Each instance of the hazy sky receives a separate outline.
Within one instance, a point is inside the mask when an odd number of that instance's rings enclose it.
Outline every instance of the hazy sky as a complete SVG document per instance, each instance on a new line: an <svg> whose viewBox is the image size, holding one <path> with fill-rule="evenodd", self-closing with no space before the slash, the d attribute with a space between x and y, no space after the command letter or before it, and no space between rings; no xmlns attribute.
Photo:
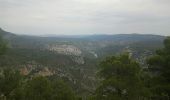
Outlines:
<svg viewBox="0 0 170 100"><path fill-rule="evenodd" d="M147 34L149 33L153 34L170 35L170 0L0 0L0 27L8 31L20 34L40 35L45 34L54 34L63 35L70 34L68 35L75 34L108 34L131 33L143 33Z"/></svg>

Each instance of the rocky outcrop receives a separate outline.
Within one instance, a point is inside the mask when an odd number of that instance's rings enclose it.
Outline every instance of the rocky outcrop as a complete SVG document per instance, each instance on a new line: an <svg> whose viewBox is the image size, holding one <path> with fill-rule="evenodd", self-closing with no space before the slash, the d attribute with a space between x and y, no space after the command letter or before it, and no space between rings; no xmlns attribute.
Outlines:
<svg viewBox="0 0 170 100"><path fill-rule="evenodd" d="M79 56L78 57L74 57L73 59L75 63L76 62L78 64L84 64L85 62L83 57Z"/></svg>
<svg viewBox="0 0 170 100"><path fill-rule="evenodd" d="M53 72L48 69L50 68L46 67L44 68L37 73L37 75L42 76L50 76L54 74L55 72L53 70Z"/></svg>
<svg viewBox="0 0 170 100"><path fill-rule="evenodd" d="M64 45L66 44L62 45L58 45L54 44L56 45L48 45L47 48L48 50L57 52L58 53L68 55L73 55L80 56L82 53L82 51L78 48L72 45Z"/></svg>
<svg viewBox="0 0 170 100"><path fill-rule="evenodd" d="M28 67L24 67L20 69L20 74L23 75L28 75L29 73L29 72L27 68Z"/></svg>
<svg viewBox="0 0 170 100"><path fill-rule="evenodd" d="M72 56L72 60L78 64L84 64L85 62L83 57L82 56L82 51L77 47L73 45L67 45L65 44L61 45L55 44L51 44L47 46L47 49L53 52L56 52L60 54L68 55Z"/></svg>

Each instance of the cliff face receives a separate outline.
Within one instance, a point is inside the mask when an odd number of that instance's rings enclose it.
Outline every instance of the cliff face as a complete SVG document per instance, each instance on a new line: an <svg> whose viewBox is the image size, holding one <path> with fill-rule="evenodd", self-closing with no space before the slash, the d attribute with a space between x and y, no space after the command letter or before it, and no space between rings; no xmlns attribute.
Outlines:
<svg viewBox="0 0 170 100"><path fill-rule="evenodd" d="M47 46L47 50L49 50L53 52L56 52L60 54L67 55L71 56L72 59L75 63L80 64L84 64L85 63L84 59L82 55L82 51L77 47L73 45L69 45L63 44L64 45L52 44L54 45L49 45Z"/></svg>
<svg viewBox="0 0 170 100"><path fill-rule="evenodd" d="M24 67L20 69L20 74L23 75L28 75L29 73L29 69L28 71L27 67Z"/></svg>
<svg viewBox="0 0 170 100"><path fill-rule="evenodd" d="M51 76L55 73L53 72L51 70L50 71L48 67L45 67L37 73L37 75L42 76Z"/></svg>
<svg viewBox="0 0 170 100"><path fill-rule="evenodd" d="M72 45L58 45L54 44L56 45L48 45L47 48L48 50L60 53L60 54L71 55L80 56L82 53L82 51L78 48Z"/></svg>
<svg viewBox="0 0 170 100"><path fill-rule="evenodd" d="M42 65L38 65L37 63L37 65L33 65L29 64L30 65L22 65L20 69L20 73L23 75L30 75L28 74L35 76L51 76L55 74L55 70L50 70L49 68Z"/></svg>

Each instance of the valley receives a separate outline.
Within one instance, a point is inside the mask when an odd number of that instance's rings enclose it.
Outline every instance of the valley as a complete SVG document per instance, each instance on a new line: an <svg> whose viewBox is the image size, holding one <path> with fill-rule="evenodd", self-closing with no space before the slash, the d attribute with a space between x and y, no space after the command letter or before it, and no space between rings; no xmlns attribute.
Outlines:
<svg viewBox="0 0 170 100"><path fill-rule="evenodd" d="M20 70L21 74L26 75L30 77L38 76L51 77L58 77L64 80L74 90L76 94L78 94L82 96L86 96L94 91L98 83L98 79L96 77L98 66L99 61L103 59L108 56L117 55L123 52L129 52L131 56L135 59L143 66L147 67L146 62L145 63L146 58L154 54L155 50L162 47L163 45L164 36L155 35L141 34L129 34L107 35L90 35L78 37L54 37L41 37L35 36L17 35L13 33L5 31L0 28L0 33L4 38L7 42L9 48L6 53L6 54L0 57L0 63L1 69L7 67L11 67Z"/></svg>

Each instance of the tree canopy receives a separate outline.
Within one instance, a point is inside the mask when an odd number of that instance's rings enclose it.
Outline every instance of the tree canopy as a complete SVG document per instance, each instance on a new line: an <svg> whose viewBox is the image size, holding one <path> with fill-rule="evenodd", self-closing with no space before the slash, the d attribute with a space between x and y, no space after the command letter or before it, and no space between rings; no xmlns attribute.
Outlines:
<svg viewBox="0 0 170 100"><path fill-rule="evenodd" d="M156 51L156 54L148 59L147 62L149 65L149 69L152 74L152 78L151 83L152 87L151 88L153 92L153 95L158 95L156 96L163 98L161 97L165 97L169 98L170 94L170 37L168 37L168 38L164 40L164 48L161 49Z"/></svg>
<svg viewBox="0 0 170 100"><path fill-rule="evenodd" d="M71 88L70 88L61 80L56 80L58 79L51 80L45 77L39 76L31 78L33 79L25 78L17 71L12 70L10 69L6 69L8 70L4 70L0 78L0 99L5 100L75 100L75 96Z"/></svg>
<svg viewBox="0 0 170 100"><path fill-rule="evenodd" d="M0 55L4 54L7 48L7 44L6 43L2 37L0 33Z"/></svg>
<svg viewBox="0 0 170 100"><path fill-rule="evenodd" d="M144 98L147 96L147 92L146 89L143 84L141 77L141 69L139 65L136 61L131 59L128 54L121 54L123 55L110 57L100 63L100 68L99 75L101 78L102 79L101 84L97 89L96 92L96 96L97 100L136 100L141 100L139 99Z"/></svg>

